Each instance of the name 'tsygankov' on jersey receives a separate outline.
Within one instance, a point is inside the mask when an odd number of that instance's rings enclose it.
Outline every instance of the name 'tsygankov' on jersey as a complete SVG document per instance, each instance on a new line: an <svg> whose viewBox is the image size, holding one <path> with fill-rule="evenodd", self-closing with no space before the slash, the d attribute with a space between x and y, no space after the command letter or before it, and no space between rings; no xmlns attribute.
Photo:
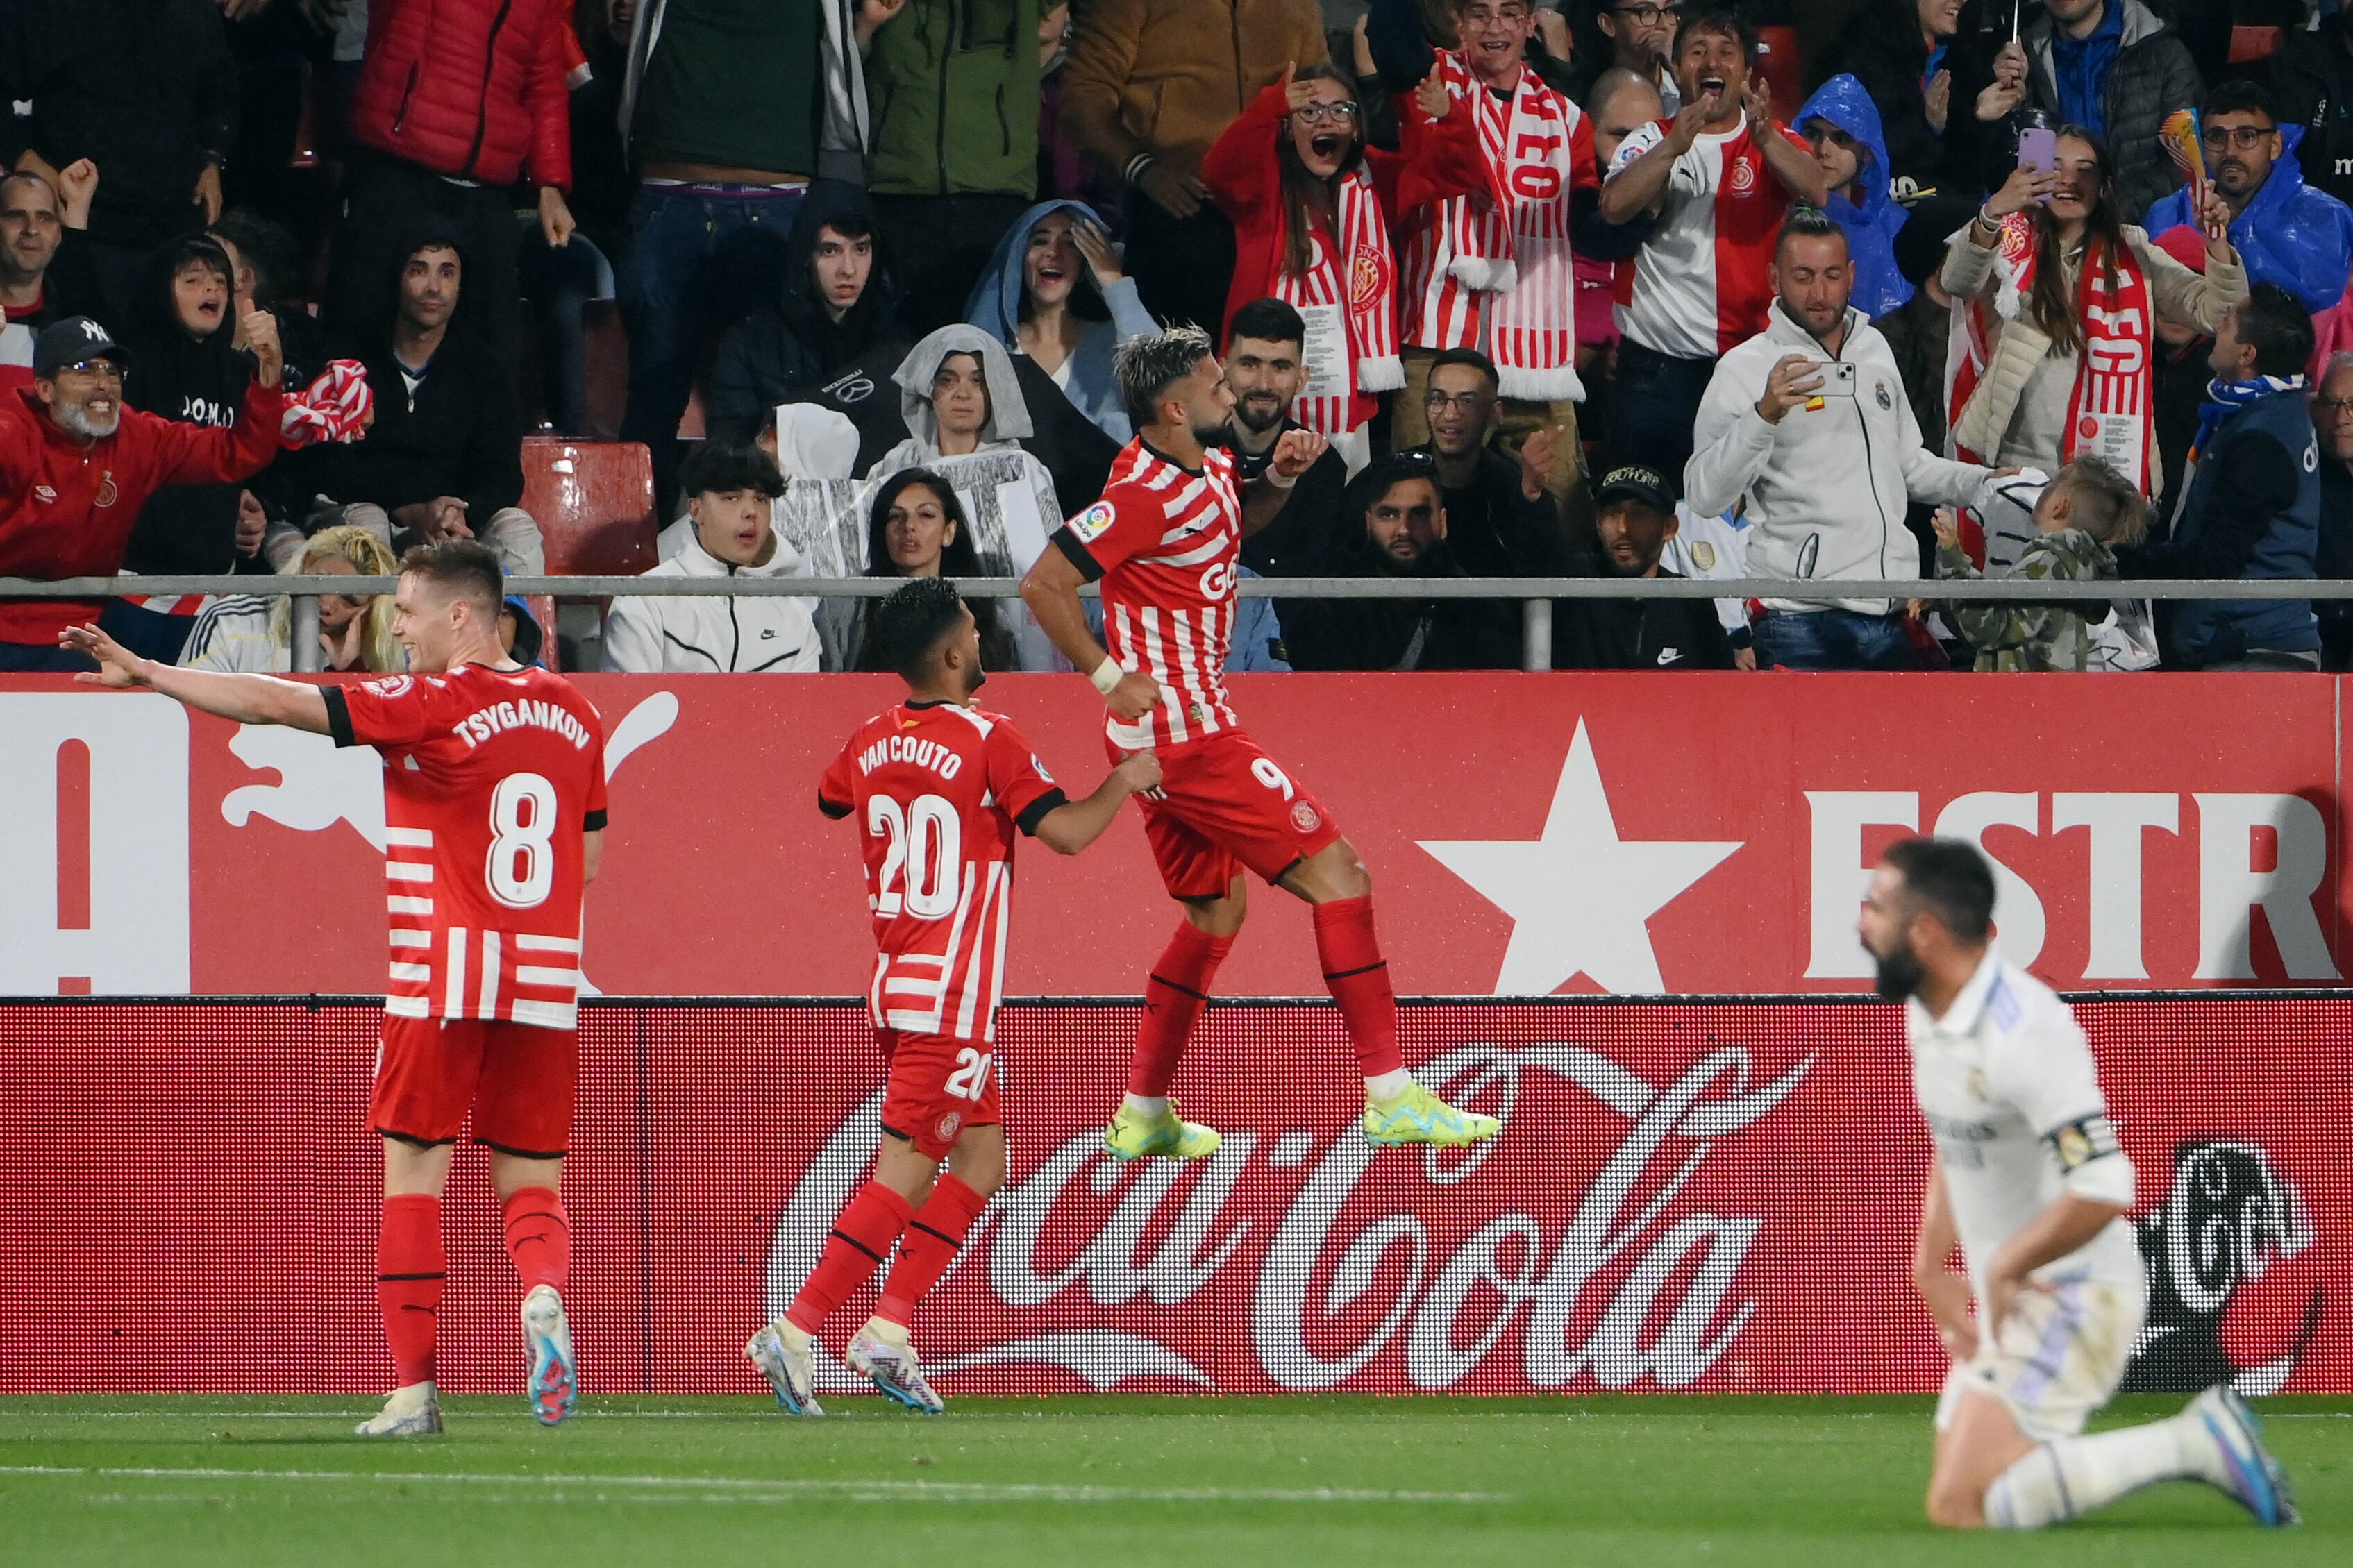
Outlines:
<svg viewBox="0 0 2353 1568"><path fill-rule="evenodd" d="M1129 751L1174 744L1233 729L1239 724L1221 679L1234 629L1241 516L1232 456L1224 448L1209 448L1201 471L1189 470L1153 450L1138 437L1118 454L1102 500L1071 519L1053 540L1089 581L1101 581L1106 647L1124 670L1149 674L1162 689L1161 706L1130 724L1107 715L1107 731L1113 742Z"/></svg>
<svg viewBox="0 0 2353 1568"><path fill-rule="evenodd" d="M1065 799L1014 726L1002 716L944 702L904 702L861 724L823 775L818 793L820 811L859 824L878 958L868 995L877 1026L987 1043L1002 994L1016 830L1028 833Z"/></svg>
<svg viewBox="0 0 2353 1568"><path fill-rule="evenodd" d="M603 726L597 710L569 681L540 668L502 672L470 663L445 674L387 677L354 685L324 688L332 734L337 744L372 746L384 756L390 963L385 1010L393 1016L498 1020L546 1027L575 1027L580 976L585 833L604 827L607 811Z"/></svg>

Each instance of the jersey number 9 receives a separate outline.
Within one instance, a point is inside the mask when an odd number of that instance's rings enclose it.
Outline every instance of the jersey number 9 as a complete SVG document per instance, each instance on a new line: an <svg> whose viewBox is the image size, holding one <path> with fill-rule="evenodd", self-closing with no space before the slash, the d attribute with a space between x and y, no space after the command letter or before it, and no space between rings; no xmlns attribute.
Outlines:
<svg viewBox="0 0 2353 1568"><path fill-rule="evenodd" d="M891 795L877 794L870 797L867 814L870 837L885 840L885 858L877 878L875 912L892 917L902 912L924 920L943 919L955 911L961 894L958 873L962 861L960 817L952 803L935 795L918 795L904 808ZM903 872L904 891L898 887Z"/></svg>

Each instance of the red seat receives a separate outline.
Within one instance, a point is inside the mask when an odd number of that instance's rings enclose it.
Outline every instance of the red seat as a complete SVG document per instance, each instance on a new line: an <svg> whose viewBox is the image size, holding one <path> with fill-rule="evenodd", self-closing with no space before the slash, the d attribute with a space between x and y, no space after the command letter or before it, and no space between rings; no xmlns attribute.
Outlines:
<svg viewBox="0 0 2353 1568"><path fill-rule="evenodd" d="M1769 86L1774 116L1794 129L1794 117L1805 100L1802 63L1797 28L1787 26L1767 26L1756 28L1760 47L1754 69L1764 77Z"/></svg>
<svg viewBox="0 0 2353 1568"><path fill-rule="evenodd" d="M2232 28L2228 63L2235 65L2256 62L2269 58L2283 46L2284 29L2275 26L2236 26Z"/></svg>
<svg viewBox="0 0 2353 1568"><path fill-rule="evenodd" d="M524 485L522 506L537 521L543 540L547 572L553 575L634 575L655 565L657 524L651 461L647 447L637 443L596 443L533 436L521 444Z"/></svg>

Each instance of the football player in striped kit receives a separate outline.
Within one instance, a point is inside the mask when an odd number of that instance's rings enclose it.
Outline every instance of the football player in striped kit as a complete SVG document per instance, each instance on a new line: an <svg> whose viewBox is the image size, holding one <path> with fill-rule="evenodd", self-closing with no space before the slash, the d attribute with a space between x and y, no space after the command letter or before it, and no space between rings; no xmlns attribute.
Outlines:
<svg viewBox="0 0 2353 1568"><path fill-rule="evenodd" d="M1232 456L1219 447L1235 400L1204 332L1185 327L1124 343L1115 365L1136 437L1116 459L1103 498L1061 528L1023 581L1022 595L1041 629L1105 697L1107 744L1114 755L1149 748L1159 753L1164 781L1145 801L1145 831L1168 893L1183 905L1184 920L1147 978L1146 1006L1124 1098L1105 1135L1113 1155L1205 1157L1219 1146L1216 1131L1179 1117L1168 1090L1213 979L1247 914L1247 871L1311 904L1319 960L1365 1073L1364 1132L1377 1142L1465 1143L1493 1136L1498 1121L1451 1107L1412 1079L1402 1066L1395 999L1373 923L1370 876L1318 799L1256 745L1229 705L1222 677L1236 620L1239 543L1280 515L1296 481L1328 447L1324 438L1303 428L1283 434L1260 479L1237 486ZM1107 647L1089 631L1077 590L1100 580Z"/></svg>
<svg viewBox="0 0 2353 1568"><path fill-rule="evenodd" d="M454 1144L471 1110L473 1139L487 1147L509 1252L521 1279L530 1406L543 1425L562 1422L576 1400L577 1374L563 1296L570 1262L569 1220L558 1192L575 1100L583 893L597 868L607 811L603 721L569 681L508 658L496 634L504 581L496 553L463 541L410 550L402 561L393 633L408 652L410 672L351 686L316 686L264 675L183 669L134 657L91 626L69 629L61 641L100 660L88 684L154 689L197 710L246 724L281 724L375 749L383 756L390 959L383 1035L368 1121L384 1137L385 1192L378 1241L378 1300L397 1381L384 1410L357 1429L363 1436L415 1435L441 1430L434 1362L437 1317L446 1274L440 1209Z"/></svg>

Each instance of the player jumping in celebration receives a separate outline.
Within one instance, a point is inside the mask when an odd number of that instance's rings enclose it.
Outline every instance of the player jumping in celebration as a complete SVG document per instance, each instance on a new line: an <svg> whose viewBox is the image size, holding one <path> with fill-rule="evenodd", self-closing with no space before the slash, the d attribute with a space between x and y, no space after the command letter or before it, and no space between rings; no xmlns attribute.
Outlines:
<svg viewBox="0 0 2353 1568"><path fill-rule="evenodd" d="M1368 1099L1361 1125L1373 1142L1461 1144L1493 1135L1496 1119L1453 1109L1414 1080L1402 1067L1394 994L1375 933L1368 874L1320 802L1255 745L1229 703L1222 679L1234 624L1239 542L1271 522L1327 442L1305 429L1282 434L1263 475L1238 490L1231 455L1221 447L1234 399L1203 332L1182 327L1121 345L1115 369L1136 437L1119 454L1103 498L1060 530L1022 582L1023 599L1056 647L1092 680L1106 700L1108 742L1114 754L1145 747L1160 752L1163 785L1145 801L1145 827L1168 893L1183 904L1184 921L1147 977L1145 1010L1124 1100L1105 1135L1113 1155L1205 1157L1219 1145L1215 1130L1182 1120L1168 1096L1178 1062L1247 911L1245 869L1311 903L1320 966L1358 1055ZM1077 593L1082 583L1101 580L1108 650L1090 634Z"/></svg>
<svg viewBox="0 0 2353 1568"><path fill-rule="evenodd" d="M2085 1419L2116 1391L2144 1318L2147 1290L2139 1249L2125 1215L2135 1199L2135 1169L2119 1146L2084 1037L2064 1002L1989 946L1995 889L1989 864L1973 845L1918 837L1892 845L1873 874L1858 931L1876 963L1880 994L1905 998L1915 1091L1936 1147L1926 1185L1913 1271L1954 1363L1936 1414L1936 1444L1926 1511L1940 1527L2032 1529L2081 1517L2156 1480L2200 1480L2235 1499L2266 1527L2296 1522L2285 1477L2262 1444L2255 1417L2227 1385L2207 1390L2170 1419L2084 1436ZM1967 1264L1966 1279L1947 1267L1957 1244Z"/></svg>
<svg viewBox="0 0 2353 1568"><path fill-rule="evenodd" d="M1157 784L1161 770L1149 750L1124 759L1084 801L1068 802L1009 720L972 705L984 679L976 620L949 581L915 578L881 601L872 621L876 647L909 685L908 698L860 726L820 780L817 805L827 816L853 819L860 832L878 957L868 1001L888 1078L874 1173L839 1214L815 1268L783 1317L755 1332L745 1350L787 1412L814 1416L814 1342L827 1320L900 1243L875 1314L849 1342L846 1360L885 1395L919 1413L938 1414L944 1404L924 1378L908 1334L913 1308L947 1270L968 1229L1004 1179L1007 1157L992 1042L1008 943L1016 830L1066 856L1080 853L1110 826L1124 801Z"/></svg>
<svg viewBox="0 0 2353 1568"><path fill-rule="evenodd" d="M393 627L412 671L347 687L179 668L133 657L92 626L69 629L60 640L99 659L100 670L77 679L112 688L147 687L201 710L246 724L280 724L375 748L383 757L391 968L368 1125L383 1135L385 1188L378 1242L378 1298L397 1384L382 1412L356 1429L369 1437L441 1430L434 1363L437 1315L446 1273L440 1208L454 1144L470 1110L503 1209L505 1243L525 1290L522 1305L532 1411L543 1425L563 1421L576 1399L575 1359L563 1301L571 1243L559 1181L574 1117L583 890L596 870L607 811L603 726L596 709L565 679L509 660L496 635L503 586L497 555L478 542L413 548L402 560Z"/></svg>

